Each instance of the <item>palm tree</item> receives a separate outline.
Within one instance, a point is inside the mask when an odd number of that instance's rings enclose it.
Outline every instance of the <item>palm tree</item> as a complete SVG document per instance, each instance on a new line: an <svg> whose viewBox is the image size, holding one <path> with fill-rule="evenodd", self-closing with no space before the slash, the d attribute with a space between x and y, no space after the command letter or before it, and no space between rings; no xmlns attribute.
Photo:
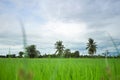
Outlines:
<svg viewBox="0 0 120 80"><path fill-rule="evenodd" d="M62 56L63 54L64 48L65 48L63 44L62 43L64 42L60 41L57 41L55 44L55 48L57 49L55 53L55 54L58 53L58 56Z"/></svg>
<svg viewBox="0 0 120 80"><path fill-rule="evenodd" d="M95 52L96 54L96 50L97 46L95 41L94 43L94 40L91 38L88 39L89 43L88 41L86 49L88 49L88 55L89 53L92 57Z"/></svg>

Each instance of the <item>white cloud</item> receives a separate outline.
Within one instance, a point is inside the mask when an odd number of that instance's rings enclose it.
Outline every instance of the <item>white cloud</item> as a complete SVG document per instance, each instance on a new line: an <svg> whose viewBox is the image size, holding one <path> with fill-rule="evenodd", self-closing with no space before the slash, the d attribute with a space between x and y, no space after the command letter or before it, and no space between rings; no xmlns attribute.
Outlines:
<svg viewBox="0 0 120 80"><path fill-rule="evenodd" d="M46 37L49 38L47 37L62 39L63 37L63 39L67 38L70 39L68 38L72 39L76 37L80 37L81 35L81 37L85 34L87 33L87 25L83 22L77 23L73 22L69 23L58 21L53 21L55 22L52 21L48 21L50 22L45 22L47 23L40 25L42 24L37 23L33 23L29 24L31 23L25 24L26 30L28 35L37 35L43 38L43 37L46 38ZM34 26L36 27L33 27Z"/></svg>
<svg viewBox="0 0 120 80"><path fill-rule="evenodd" d="M53 33L55 34L53 35L57 35L61 37L62 36L67 37L65 38L69 37L73 38L71 37L77 37L86 32L86 26L87 28L86 24L81 22L82 23L67 23L61 22L55 21L57 22L49 22L44 26L42 27L48 30L48 35L49 33L49 31ZM47 32L47 31L46 30L46 32Z"/></svg>

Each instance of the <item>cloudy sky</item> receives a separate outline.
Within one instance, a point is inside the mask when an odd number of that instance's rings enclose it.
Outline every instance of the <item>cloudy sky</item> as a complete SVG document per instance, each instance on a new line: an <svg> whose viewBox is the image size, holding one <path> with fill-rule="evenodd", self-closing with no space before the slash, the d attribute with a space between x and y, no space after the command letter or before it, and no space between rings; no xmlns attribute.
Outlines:
<svg viewBox="0 0 120 80"><path fill-rule="evenodd" d="M98 47L97 54L99 54L108 50L111 52L115 52L116 51L108 34L109 33L112 37L118 48L119 50L120 48L120 19L120 0L0 0L0 53L1 55L9 53L8 52L10 48L12 53L16 53L23 49L22 34L20 20L23 22L26 31L27 37L27 43L28 45L35 44L42 54L47 53L54 53L55 49L54 45L56 41L61 40L62 40L65 47L71 49L71 51L79 50L82 54L86 54L87 52L85 49L88 38L93 38L97 43Z"/></svg>

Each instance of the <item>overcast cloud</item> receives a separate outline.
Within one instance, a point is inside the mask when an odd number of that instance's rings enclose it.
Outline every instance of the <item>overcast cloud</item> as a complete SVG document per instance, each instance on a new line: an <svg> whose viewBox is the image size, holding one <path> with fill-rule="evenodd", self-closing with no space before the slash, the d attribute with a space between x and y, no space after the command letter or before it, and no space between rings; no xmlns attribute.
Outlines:
<svg viewBox="0 0 120 80"><path fill-rule="evenodd" d="M119 34L120 26L119 28L120 22L119 23L120 15L120 8L119 10L120 4L120 0L68 0L0 0L0 50L1 48L0 53L3 54L7 54L7 50L10 48L13 53L17 53L21 50L23 45L22 42L22 35L21 26L19 20L20 19L23 21L25 29L26 29L28 45L33 44L35 44L42 54L47 53L54 53L55 51L54 45L56 41L61 40L62 40L65 47L70 49L73 51L78 50L82 53L80 54L85 54L87 53L85 49L88 38L92 38L96 41L98 45L98 49L97 54L99 54L108 50L111 52L115 52L114 46L113 45L108 34L109 33L113 38L119 50L120 46L120 39Z"/></svg>

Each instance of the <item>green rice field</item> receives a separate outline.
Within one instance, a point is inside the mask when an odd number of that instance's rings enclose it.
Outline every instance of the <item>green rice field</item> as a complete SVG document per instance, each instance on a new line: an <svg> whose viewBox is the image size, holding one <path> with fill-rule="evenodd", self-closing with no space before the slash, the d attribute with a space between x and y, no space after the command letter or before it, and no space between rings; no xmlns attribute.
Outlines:
<svg viewBox="0 0 120 80"><path fill-rule="evenodd" d="M8 58L2 59L1 57L0 62L0 80L120 80L120 59L108 59L108 66L107 66L104 58L96 59L98 58L81 58L83 59L78 58L74 59L75 58L70 58L66 59L62 58L49 58L35 59L17 58L19 59Z"/></svg>

